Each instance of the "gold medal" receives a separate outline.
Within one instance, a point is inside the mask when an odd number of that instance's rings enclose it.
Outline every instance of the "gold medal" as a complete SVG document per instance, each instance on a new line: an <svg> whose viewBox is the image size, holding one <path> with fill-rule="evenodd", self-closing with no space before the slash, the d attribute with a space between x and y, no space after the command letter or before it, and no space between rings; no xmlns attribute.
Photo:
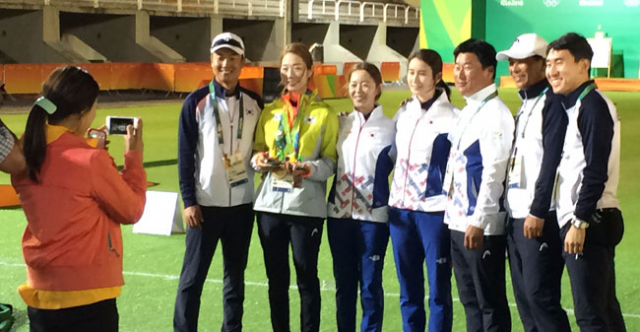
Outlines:
<svg viewBox="0 0 640 332"><path fill-rule="evenodd" d="M283 179L286 177L287 173L284 169L279 168L277 169L271 171L271 172L274 178L279 179Z"/></svg>

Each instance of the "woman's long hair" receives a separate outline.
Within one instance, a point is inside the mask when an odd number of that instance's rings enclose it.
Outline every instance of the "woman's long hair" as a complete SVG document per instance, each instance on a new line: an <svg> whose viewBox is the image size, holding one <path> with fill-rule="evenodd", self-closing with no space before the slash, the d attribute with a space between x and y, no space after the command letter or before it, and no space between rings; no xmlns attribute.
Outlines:
<svg viewBox="0 0 640 332"><path fill-rule="evenodd" d="M408 60L408 64L412 59L417 58L424 62L430 67L432 71L433 79L435 79L438 74L442 73L443 65L442 59L438 52L428 49L421 49L411 54ZM445 83L443 79L439 79L441 80L436 84L436 88L442 89L446 93L448 98L450 99L451 91L447 84Z"/></svg>
<svg viewBox="0 0 640 332"><path fill-rule="evenodd" d="M53 71L43 84L42 95L53 103L57 108L53 114L48 114L46 110L36 104L31 109L26 126L24 136L23 152L26 160L28 176L33 182L39 182L39 173L46 156L46 150L47 144L46 140L45 123L56 124L73 115L81 115L86 112L90 111L97 98L99 91L99 85L90 74L78 67L67 66L58 68Z"/></svg>

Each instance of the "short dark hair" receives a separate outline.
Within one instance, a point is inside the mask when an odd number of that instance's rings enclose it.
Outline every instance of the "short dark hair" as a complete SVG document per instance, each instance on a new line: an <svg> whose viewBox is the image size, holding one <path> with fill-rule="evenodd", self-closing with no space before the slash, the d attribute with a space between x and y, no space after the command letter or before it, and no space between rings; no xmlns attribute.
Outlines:
<svg viewBox="0 0 640 332"><path fill-rule="evenodd" d="M349 82L353 73L359 70L363 70L369 74L375 83L377 88L378 87L382 88L382 84L382 78L380 70L373 64L368 62L359 63L351 69L347 76L347 82ZM382 93L382 89L381 89L379 93L375 96L375 101L378 101Z"/></svg>
<svg viewBox="0 0 640 332"><path fill-rule="evenodd" d="M488 67L493 67L493 79L495 79L497 62L496 57L496 51L494 47L490 44L485 41L480 40L471 38L467 40L456 47L454 51L454 59L457 59L457 56L461 53L474 53L477 57L484 70Z"/></svg>
<svg viewBox="0 0 640 332"><path fill-rule="evenodd" d="M576 62L585 59L591 61L594 53L591 47L586 38L574 32L571 32L564 35L559 38L548 44L547 51L547 55L552 49L557 50L566 50L570 52L574 57Z"/></svg>
<svg viewBox="0 0 640 332"><path fill-rule="evenodd" d="M422 61L426 64L431 68L432 72L433 80L438 74L442 73L443 66L443 62L441 57L437 51L429 49L419 49L410 55L408 59L408 63L412 62L412 59L416 58ZM446 93L448 98L450 98L451 90L442 78L437 84L437 87L442 89Z"/></svg>

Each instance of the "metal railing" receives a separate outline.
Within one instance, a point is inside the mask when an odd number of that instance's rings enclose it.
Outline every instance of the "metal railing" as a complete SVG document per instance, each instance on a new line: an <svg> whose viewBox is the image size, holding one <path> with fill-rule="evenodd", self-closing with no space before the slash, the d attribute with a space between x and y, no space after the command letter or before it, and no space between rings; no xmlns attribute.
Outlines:
<svg viewBox="0 0 640 332"><path fill-rule="evenodd" d="M349 16L353 16L352 13L352 8L355 7L361 7L361 3L359 1L343 0L338 0L335 4L334 9L335 7L335 20L339 22L340 12L340 8L342 4L346 4L347 10L346 16L351 17ZM363 19L361 16L360 18L361 22Z"/></svg>
<svg viewBox="0 0 640 332"><path fill-rule="evenodd" d="M101 8L151 10L162 10L176 12L193 12L236 15L249 17L258 16L284 17L285 0L0 0L0 4L52 5Z"/></svg>
<svg viewBox="0 0 640 332"><path fill-rule="evenodd" d="M388 3L384 5L384 12L383 19L385 23L389 17L388 12L389 14L389 9L393 8L393 16L390 17L394 19L398 19L401 17L398 15L399 9L403 16L405 24L408 24L410 17L410 11L413 10L415 14L414 13L416 19L419 19L419 9L411 6L401 5L397 4Z"/></svg>
<svg viewBox="0 0 640 332"><path fill-rule="evenodd" d="M419 20L419 9L411 6L392 3L370 2L362 2L350 0L309 0L307 6L307 18L311 20L320 16L327 19L331 14L334 20L338 21L342 18L354 19L360 22L367 20L377 20L381 19L385 23L392 20L399 21L409 25L410 20ZM304 8L301 3L300 8Z"/></svg>
<svg viewBox="0 0 640 332"><path fill-rule="evenodd" d="M381 13L384 11L385 7L383 3L365 2L366 3L362 3L362 5L360 8L360 22L364 21L364 16L365 18L366 13L370 13L369 17L376 17L376 7L379 7L378 11ZM366 9L369 8L369 10Z"/></svg>

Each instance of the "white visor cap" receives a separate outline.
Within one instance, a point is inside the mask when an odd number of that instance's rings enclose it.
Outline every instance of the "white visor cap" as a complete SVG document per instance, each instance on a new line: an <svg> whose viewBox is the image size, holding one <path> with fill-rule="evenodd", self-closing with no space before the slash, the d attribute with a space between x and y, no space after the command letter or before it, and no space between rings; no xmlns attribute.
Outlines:
<svg viewBox="0 0 640 332"><path fill-rule="evenodd" d="M231 50L240 55L244 56L244 44L241 38L235 34L228 32L227 32L216 35L212 42L210 52L213 53L220 49L225 48L231 49Z"/></svg>
<svg viewBox="0 0 640 332"><path fill-rule="evenodd" d="M496 60L501 61L508 60L509 58L516 59L525 59L529 57L538 55L546 59L547 42L541 37L533 33L526 33L528 34L523 34L517 37L509 49L497 53Z"/></svg>

